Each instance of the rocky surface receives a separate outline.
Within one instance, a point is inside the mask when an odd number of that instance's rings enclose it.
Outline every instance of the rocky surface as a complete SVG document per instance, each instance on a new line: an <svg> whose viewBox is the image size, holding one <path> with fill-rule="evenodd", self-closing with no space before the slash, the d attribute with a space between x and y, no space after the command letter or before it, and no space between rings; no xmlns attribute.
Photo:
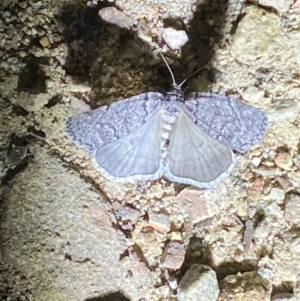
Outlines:
<svg viewBox="0 0 300 301"><path fill-rule="evenodd" d="M0 6L0 116L0 175L2 180L0 211L1 244L0 265L0 295L3 300L189 300L181 293L192 294L196 286L208 291L209 283L196 277L188 286L182 284L193 266L205 266L217 284L212 293L220 292L217 300L264 300L299 299L300 255L299 209L300 177L299 51L300 7L298 1L261 1L261 6L249 4L244 6L241 0L217 1L113 1L109 4L103 1L23 1L3 0ZM270 124L264 141L245 154L237 156L237 165L231 177L210 191L201 191L161 179L153 182L129 184L112 183L106 180L94 169L87 152L73 145L65 135L64 125L68 116L147 91L164 91L170 87L171 79L166 66L157 57L158 50L165 52L177 80L181 81L199 67L209 63L205 69L189 81L186 91L211 91L228 95L260 108L269 116ZM162 37L166 27L187 33L188 41L182 48L172 51ZM119 13L107 14L105 23L99 16L99 12L107 7L115 7Z"/></svg>

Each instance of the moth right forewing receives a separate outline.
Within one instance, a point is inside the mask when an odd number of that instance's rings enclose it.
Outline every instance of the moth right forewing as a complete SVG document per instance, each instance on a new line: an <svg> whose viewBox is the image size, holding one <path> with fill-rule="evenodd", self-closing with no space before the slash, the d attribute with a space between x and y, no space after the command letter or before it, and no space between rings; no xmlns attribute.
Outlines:
<svg viewBox="0 0 300 301"><path fill-rule="evenodd" d="M193 121L193 122L210 136L227 145L233 149L240 152L244 152L249 149L252 145L261 141L264 135L268 123L266 115L260 110L252 106L235 99L223 95L210 93L191 93L183 105L183 109Z"/></svg>
<svg viewBox="0 0 300 301"><path fill-rule="evenodd" d="M169 180L185 184L193 185L202 188L208 188L212 187L230 174L234 166L234 155L230 148L229 148L218 141L210 137L193 123L187 115L182 111L180 111L179 116L174 125L171 132L166 164L165 173L164 173Z"/></svg>

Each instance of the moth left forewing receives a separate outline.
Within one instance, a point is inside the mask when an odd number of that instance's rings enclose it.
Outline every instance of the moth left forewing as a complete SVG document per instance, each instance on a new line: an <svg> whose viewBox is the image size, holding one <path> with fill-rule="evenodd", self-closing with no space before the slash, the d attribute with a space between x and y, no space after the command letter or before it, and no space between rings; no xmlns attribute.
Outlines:
<svg viewBox="0 0 300 301"><path fill-rule="evenodd" d="M96 145L102 145L103 141L100 136L95 137L94 135L93 129L95 128L95 124L97 124L99 119L107 112L109 106L105 106L89 111L76 115L69 117L66 123L66 133L68 138L78 145L81 146L90 151L95 148ZM100 139L100 141L96 141L96 138Z"/></svg>
<svg viewBox="0 0 300 301"><path fill-rule="evenodd" d="M260 110L250 105L248 105L237 100L223 95L207 93L191 93L184 103L183 109L193 122L210 136L237 151L241 152L245 152L253 145L261 141L264 136L268 122L265 114Z"/></svg>
<svg viewBox="0 0 300 301"><path fill-rule="evenodd" d="M153 117L140 127L128 135L121 138L113 142L104 145L94 150L91 155L94 164L104 177L112 181L122 181L120 182L137 180L141 181L150 180L154 180L162 176L163 168L161 158L161 145L160 140L162 121L161 111L158 111Z"/></svg>
<svg viewBox="0 0 300 301"><path fill-rule="evenodd" d="M115 102L109 106L102 107L76 116L72 116L67 120L66 128L68 136L76 143L84 147L90 151L98 148L105 144L115 141L131 133L148 121L160 108L164 97L161 93L153 92L148 92Z"/></svg>

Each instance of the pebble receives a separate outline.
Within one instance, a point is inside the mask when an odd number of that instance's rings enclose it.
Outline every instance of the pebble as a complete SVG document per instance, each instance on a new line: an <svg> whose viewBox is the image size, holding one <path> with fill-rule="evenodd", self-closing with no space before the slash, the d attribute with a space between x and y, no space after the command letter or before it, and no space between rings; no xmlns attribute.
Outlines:
<svg viewBox="0 0 300 301"><path fill-rule="evenodd" d="M243 239L244 251L247 255L248 254L251 248L252 244L253 237L254 231L254 221L250 219L246 221L245 226L244 234Z"/></svg>
<svg viewBox="0 0 300 301"><path fill-rule="evenodd" d="M9 18L11 15L12 14L8 11L4 11L2 15L3 18Z"/></svg>
<svg viewBox="0 0 300 301"><path fill-rule="evenodd" d="M167 245L163 253L161 261L163 265L165 268L177 270L180 269L184 261L186 252L184 246L181 242L177 241L170 241Z"/></svg>
<svg viewBox="0 0 300 301"><path fill-rule="evenodd" d="M91 110L90 106L83 101L75 97L71 97L70 102L70 107L73 115L78 114L89 111ZM120 209L116 209L114 210L118 210Z"/></svg>
<svg viewBox="0 0 300 301"><path fill-rule="evenodd" d="M288 11L290 7L294 2L293 0L260 0L258 1L259 5L270 7L276 9L278 12L283 13Z"/></svg>
<svg viewBox="0 0 300 301"><path fill-rule="evenodd" d="M163 285L159 287L158 287L157 291L158 295L162 296L164 299L165 300L166 300L168 295L169 295L170 290L168 286L167 285Z"/></svg>
<svg viewBox="0 0 300 301"><path fill-rule="evenodd" d="M13 5L15 0L3 0L2 4L4 8L9 7L7 6Z"/></svg>
<svg viewBox="0 0 300 301"><path fill-rule="evenodd" d="M271 300L272 301L297 301L293 294L289 293L281 293L283 294L278 294L272 297Z"/></svg>
<svg viewBox="0 0 300 301"><path fill-rule="evenodd" d="M290 178L291 181L295 187L298 187L300 182L300 169L298 169L295 173L291 173Z"/></svg>
<svg viewBox="0 0 300 301"><path fill-rule="evenodd" d="M241 179L245 181L248 181L252 179L254 175L251 171L246 171L241 175Z"/></svg>
<svg viewBox="0 0 300 301"><path fill-rule="evenodd" d="M271 177L280 176L284 173L281 171L277 169L279 168L271 168L265 169L261 168L257 169L259 168L253 168L252 171L264 177Z"/></svg>
<svg viewBox="0 0 300 301"><path fill-rule="evenodd" d="M31 94L27 92L20 92L17 100L17 104L22 107L22 108L28 112L34 112L39 111L42 107L48 103L51 97L49 94L44 93L36 94L38 95Z"/></svg>
<svg viewBox="0 0 300 301"><path fill-rule="evenodd" d="M276 177L276 180L280 185L283 189L285 193L286 193L294 189L295 188L292 182L288 179L287 179L280 177Z"/></svg>
<svg viewBox="0 0 300 301"><path fill-rule="evenodd" d="M277 154L277 156L275 158L275 164L279 167L285 170L290 170L293 164L293 160L290 154L284 152Z"/></svg>
<svg viewBox="0 0 300 301"><path fill-rule="evenodd" d="M143 19L138 22L137 31L138 37L143 41L148 43L152 42L152 39L151 34L149 28L144 19Z"/></svg>
<svg viewBox="0 0 300 301"><path fill-rule="evenodd" d="M48 47L50 43L48 37L46 36L42 36L44 37L40 38L39 43L40 41L40 44L44 47Z"/></svg>
<svg viewBox="0 0 300 301"><path fill-rule="evenodd" d="M281 36L282 32L280 19L275 14L267 12L259 7L253 5L244 8L246 8L244 17L240 21L234 35L232 36L231 53L232 56L240 61L240 62L249 63L258 58L261 60L272 57L275 48ZM254 39L254 37L259 31L259 39Z"/></svg>
<svg viewBox="0 0 300 301"><path fill-rule="evenodd" d="M294 101L285 99L280 102L276 103L276 106L267 108L265 112L268 118L269 123L270 122L276 122L284 120L292 120L296 118L298 109L297 110L297 105Z"/></svg>
<svg viewBox="0 0 300 301"><path fill-rule="evenodd" d="M59 61L60 65L63 65L61 66L65 65L66 61L67 60L63 57L59 55L57 57L56 55L56 59Z"/></svg>
<svg viewBox="0 0 300 301"><path fill-rule="evenodd" d="M264 279L265 279L270 281L274 276L274 274L272 270L268 268L262 267L257 270L257 275Z"/></svg>
<svg viewBox="0 0 300 301"><path fill-rule="evenodd" d="M192 188L185 188L176 196L176 200L180 207L184 209L188 215L192 223L195 224L208 218L212 217L217 214L220 210L216 202L218 198L218 193L213 190L200 190Z"/></svg>
<svg viewBox="0 0 300 301"><path fill-rule="evenodd" d="M172 290L173 290L177 289L178 285L177 280L176 278L172 278L174 279L169 279L168 282L169 285Z"/></svg>
<svg viewBox="0 0 300 301"><path fill-rule="evenodd" d="M289 195L285 205L284 218L289 222L298 226L300 226L300 196L299 196L295 194L290 194L292 195Z"/></svg>
<svg viewBox="0 0 300 301"><path fill-rule="evenodd" d="M266 197L265 195L265 199L270 201L274 201L278 204L284 204L285 194L284 190L277 188L272 188L270 192Z"/></svg>
<svg viewBox="0 0 300 301"><path fill-rule="evenodd" d="M219 293L218 281L217 280L216 273L207 265L193 264L187 271L184 275L180 281L178 288L178 300L181 301L216 301L218 297Z"/></svg>
<svg viewBox="0 0 300 301"><path fill-rule="evenodd" d="M105 21L109 23L117 25L119 27L128 29L133 26L133 20L130 18L125 14L114 7L105 7L99 11L99 16Z"/></svg>
<svg viewBox="0 0 300 301"><path fill-rule="evenodd" d="M0 63L1 68L6 69L10 68L9 67L9 64L5 61L4 61Z"/></svg>
<svg viewBox="0 0 300 301"><path fill-rule="evenodd" d="M26 51L22 50L18 52L19 56L21 57L25 57L27 55Z"/></svg>
<svg viewBox="0 0 300 301"><path fill-rule="evenodd" d="M149 216L148 225L150 226L155 230L161 232L169 232L171 229L171 224L168 216L162 213L158 213L153 211L151 208L148 212L148 218Z"/></svg>
<svg viewBox="0 0 300 301"><path fill-rule="evenodd" d="M227 275L221 283L221 292L218 300L226 301L230 301L234 300L239 301L270 301L272 287L271 283L267 280L258 275L257 271L250 271L242 274L232 275Z"/></svg>
<svg viewBox="0 0 300 301"><path fill-rule="evenodd" d="M37 35L38 34L37 30L33 27L31 30L32 35Z"/></svg>
<svg viewBox="0 0 300 301"><path fill-rule="evenodd" d="M172 231L172 232L168 234L168 239L172 240L181 241L182 239L182 233L179 231Z"/></svg>
<svg viewBox="0 0 300 301"><path fill-rule="evenodd" d="M252 151L252 155L255 157L258 157L262 155L262 153L260 149L255 149Z"/></svg>
<svg viewBox="0 0 300 301"><path fill-rule="evenodd" d="M163 32L162 36L167 45L173 50L179 49L183 46L188 42L188 37L185 31L181 30L176 30L172 28L165 28L163 31Z"/></svg>
<svg viewBox="0 0 300 301"><path fill-rule="evenodd" d="M66 88L67 90L72 92L87 93L91 91L91 87L87 85L89 84L87 83L76 83L68 82Z"/></svg>
<svg viewBox="0 0 300 301"><path fill-rule="evenodd" d="M261 158L259 157L254 157L251 161L252 165L256 167L258 167L259 166L261 162Z"/></svg>
<svg viewBox="0 0 300 301"><path fill-rule="evenodd" d="M262 193L265 183L264 178L262 177L257 177L252 184L248 189L248 196L251 200L256 201L259 199Z"/></svg>
<svg viewBox="0 0 300 301"><path fill-rule="evenodd" d="M270 161L268 160L263 162L263 166L268 167L274 167L275 165L273 161Z"/></svg>
<svg viewBox="0 0 300 301"><path fill-rule="evenodd" d="M30 50L30 54L31 53L36 57L42 57L44 56L44 52L42 48L41 50L41 48L37 46L33 46Z"/></svg>
<svg viewBox="0 0 300 301"><path fill-rule="evenodd" d="M23 2L18 2L19 6L24 9L27 7L27 1L21 1Z"/></svg>
<svg viewBox="0 0 300 301"><path fill-rule="evenodd" d="M295 0L293 7L298 8L300 7L300 0Z"/></svg>

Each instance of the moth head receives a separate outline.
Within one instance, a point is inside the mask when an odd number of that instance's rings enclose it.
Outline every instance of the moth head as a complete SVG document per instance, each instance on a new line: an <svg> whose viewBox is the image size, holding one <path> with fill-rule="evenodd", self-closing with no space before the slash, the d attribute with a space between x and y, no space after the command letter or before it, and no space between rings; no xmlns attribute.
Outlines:
<svg viewBox="0 0 300 301"><path fill-rule="evenodd" d="M180 85L176 84L174 84L173 83L172 88L168 93L167 91L167 100L170 101L176 101L184 102L184 96Z"/></svg>

